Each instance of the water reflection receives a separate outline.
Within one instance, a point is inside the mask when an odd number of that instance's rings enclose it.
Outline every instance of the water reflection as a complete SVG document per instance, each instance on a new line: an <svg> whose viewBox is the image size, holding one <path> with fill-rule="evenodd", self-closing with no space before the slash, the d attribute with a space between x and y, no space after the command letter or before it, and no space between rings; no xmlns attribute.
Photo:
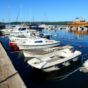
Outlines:
<svg viewBox="0 0 88 88"><path fill-rule="evenodd" d="M76 35L81 35L79 36L88 35L88 29L87 31L79 30L81 31L75 30L69 30L69 32L71 32L75 34Z"/></svg>

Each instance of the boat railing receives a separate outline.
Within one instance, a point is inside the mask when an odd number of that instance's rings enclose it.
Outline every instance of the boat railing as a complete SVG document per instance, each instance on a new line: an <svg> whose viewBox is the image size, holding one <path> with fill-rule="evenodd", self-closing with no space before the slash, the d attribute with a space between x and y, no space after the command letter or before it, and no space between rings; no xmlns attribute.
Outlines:
<svg viewBox="0 0 88 88"><path fill-rule="evenodd" d="M71 48L68 46L63 46L65 47L59 46L61 47L49 48L46 50L44 50L48 52L48 53L60 50L68 48Z"/></svg>

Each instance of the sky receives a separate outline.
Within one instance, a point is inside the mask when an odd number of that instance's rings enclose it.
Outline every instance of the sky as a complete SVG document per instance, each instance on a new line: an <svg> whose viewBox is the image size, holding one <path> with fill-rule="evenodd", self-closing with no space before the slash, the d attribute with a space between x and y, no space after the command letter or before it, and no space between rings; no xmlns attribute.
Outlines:
<svg viewBox="0 0 88 88"><path fill-rule="evenodd" d="M11 21L71 21L75 19L77 17L82 17L86 20L88 20L88 0L0 0L0 21L8 22Z"/></svg>

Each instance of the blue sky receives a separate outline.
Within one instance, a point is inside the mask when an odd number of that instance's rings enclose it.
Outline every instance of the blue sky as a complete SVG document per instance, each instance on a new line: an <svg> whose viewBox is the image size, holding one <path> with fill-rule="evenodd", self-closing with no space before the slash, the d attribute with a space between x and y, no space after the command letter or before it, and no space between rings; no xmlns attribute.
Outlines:
<svg viewBox="0 0 88 88"><path fill-rule="evenodd" d="M88 0L0 0L0 21L6 21L4 22L11 21L18 21L16 20L21 21L69 21L73 20L77 17L81 17L81 16L87 20L88 20Z"/></svg>

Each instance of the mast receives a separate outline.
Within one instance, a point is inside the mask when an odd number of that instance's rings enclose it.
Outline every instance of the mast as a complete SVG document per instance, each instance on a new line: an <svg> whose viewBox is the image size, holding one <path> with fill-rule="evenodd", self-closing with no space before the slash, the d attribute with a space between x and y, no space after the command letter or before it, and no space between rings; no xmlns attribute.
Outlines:
<svg viewBox="0 0 88 88"><path fill-rule="evenodd" d="M22 8L22 4L21 2L18 10L18 13L16 18L16 22L18 22L19 21L20 23L19 17L20 19L21 17ZM22 23L22 22L21 21L21 23Z"/></svg>

